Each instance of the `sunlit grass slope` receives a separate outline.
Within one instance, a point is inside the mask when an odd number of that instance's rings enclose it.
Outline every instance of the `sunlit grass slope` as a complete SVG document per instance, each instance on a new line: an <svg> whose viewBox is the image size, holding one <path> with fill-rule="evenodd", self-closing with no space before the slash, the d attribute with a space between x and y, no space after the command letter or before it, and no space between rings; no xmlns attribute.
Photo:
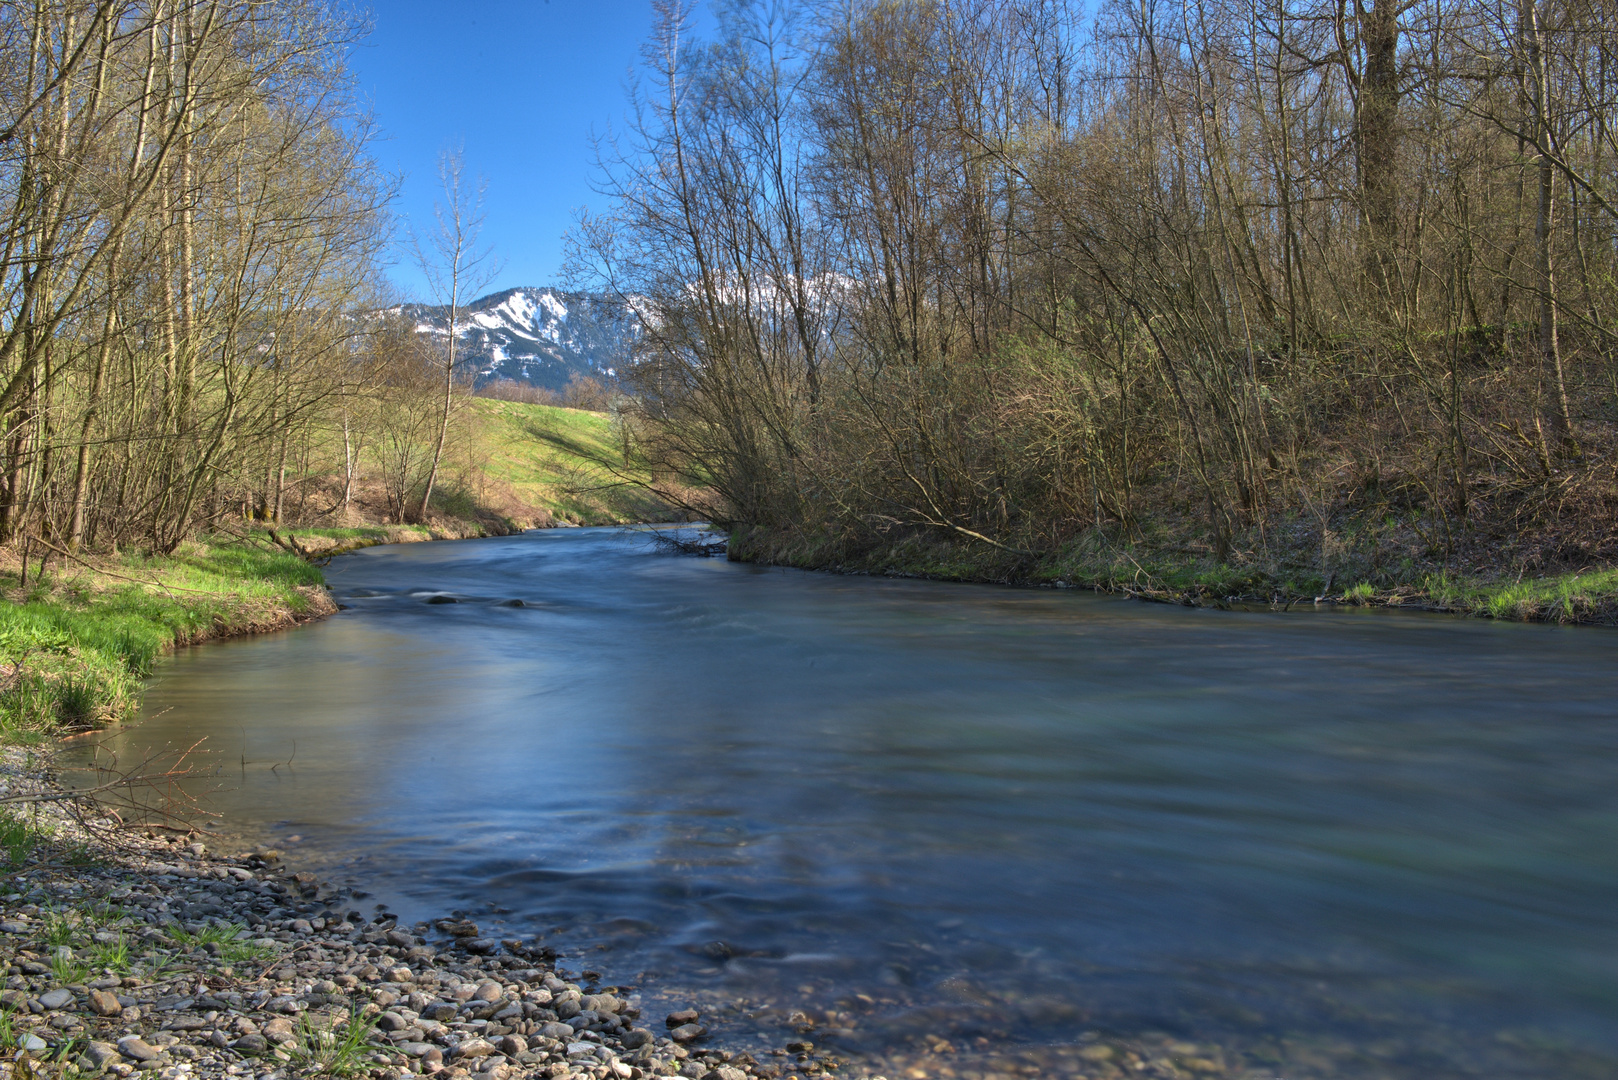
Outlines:
<svg viewBox="0 0 1618 1080"><path fill-rule="evenodd" d="M665 519L669 508L637 484L645 476L625 467L622 445L613 418L605 413L479 398L472 400L486 457L481 466L492 487L506 487L519 502L549 511L556 519L583 524L611 524Z"/></svg>

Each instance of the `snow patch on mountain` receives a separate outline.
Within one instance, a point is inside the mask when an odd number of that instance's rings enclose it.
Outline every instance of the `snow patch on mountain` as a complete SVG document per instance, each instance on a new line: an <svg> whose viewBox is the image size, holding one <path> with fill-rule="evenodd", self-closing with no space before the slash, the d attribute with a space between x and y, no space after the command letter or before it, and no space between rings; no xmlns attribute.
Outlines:
<svg viewBox="0 0 1618 1080"><path fill-rule="evenodd" d="M633 363L633 350L642 333L642 322L631 305L615 298L543 287L520 287L488 295L461 307L454 328L460 353L480 386L503 378L559 390L574 375L610 374ZM416 322L416 331L442 338L449 334L448 310L443 306L409 305L404 312Z"/></svg>

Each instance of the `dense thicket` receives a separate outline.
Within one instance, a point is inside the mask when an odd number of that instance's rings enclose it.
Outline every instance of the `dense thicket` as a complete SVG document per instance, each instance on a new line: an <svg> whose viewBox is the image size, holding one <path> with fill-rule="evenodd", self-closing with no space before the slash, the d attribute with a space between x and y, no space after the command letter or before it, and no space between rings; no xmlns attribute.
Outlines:
<svg viewBox="0 0 1618 1080"><path fill-rule="evenodd" d="M384 191L365 152L370 131L352 96L342 60L357 28L314 0L0 0L0 542L41 541L54 547L137 543L168 551L199 526L248 511L275 518L311 444L352 447L350 422L368 369L351 314L364 297L383 232Z"/></svg>
<svg viewBox="0 0 1618 1080"><path fill-rule="evenodd" d="M1618 551L1613 463L1618 317L1618 11L1604 0L1108 0L1086 15L1056 0L856 0L792 12L778 2L735 0L711 41L689 40L686 10L666 6L636 97L631 130L602 148L610 212L583 221L573 238L576 265L642 306L648 326L641 365L642 447L662 468L709 485L720 521L856 546L899 532L936 531L1021 551L1050 551L1083 535L1192 539L1214 557L1264 550L1455 560L1514 543L1518 558L1578 561Z"/></svg>

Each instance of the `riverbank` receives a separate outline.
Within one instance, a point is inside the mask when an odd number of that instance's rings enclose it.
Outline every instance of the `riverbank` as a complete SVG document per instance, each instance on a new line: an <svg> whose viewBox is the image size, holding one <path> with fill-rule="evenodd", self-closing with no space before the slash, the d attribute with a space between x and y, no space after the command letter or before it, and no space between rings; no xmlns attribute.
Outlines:
<svg viewBox="0 0 1618 1080"><path fill-rule="evenodd" d="M237 536L207 537L181 545L172 555L70 553L52 549L29 552L0 547L0 744L29 744L118 722L138 709L140 689L156 658L177 648L209 640L281 630L335 612L317 563L368 546L490 536L487 525L471 519L437 518L425 525L374 524L345 527L250 527Z"/></svg>
<svg viewBox="0 0 1618 1080"><path fill-rule="evenodd" d="M0 743L37 744L60 735L122 720L137 708L140 687L158 657L177 647L210 639L278 630L335 611L317 567L259 537L241 539L189 542L169 556L69 554L55 551L43 566L13 549L0 550L0 580L7 581L0 600Z"/></svg>
<svg viewBox="0 0 1618 1080"><path fill-rule="evenodd" d="M164 1080L335 1076L395 1080L417 1075L489 1080L603 1080L680 1075L725 1080L782 1077L781 1065L712 1046L707 1018L689 1007L643 1020L635 986L601 986L598 972L571 973L542 945L483 936L475 924L456 916L402 927L386 910L361 911L363 895L286 868L279 852L262 848L228 855L211 850L194 833L163 840L156 830L131 829L87 801L63 801L48 756L11 747L0 756L0 846L0 962L7 974L0 1000L0 1078L152 1074ZM803 1053L813 1075L838 1064Z"/></svg>
<svg viewBox="0 0 1618 1080"><path fill-rule="evenodd" d="M848 573L922 578L935 580L1088 589L1189 606L1260 607L1284 610L1299 606L1382 607L1511 620L1618 626L1618 568L1601 565L1531 570L1476 552L1469 572L1411 555L1381 560L1350 553L1322 572L1318 551L1251 544L1246 552L1224 560L1214 558L1211 547L1186 538L1130 541L1093 532L1053 552L1015 550L970 539L951 540L934 533L915 532L877 542L854 543L842 538L741 529L731 535L727 551L731 560Z"/></svg>

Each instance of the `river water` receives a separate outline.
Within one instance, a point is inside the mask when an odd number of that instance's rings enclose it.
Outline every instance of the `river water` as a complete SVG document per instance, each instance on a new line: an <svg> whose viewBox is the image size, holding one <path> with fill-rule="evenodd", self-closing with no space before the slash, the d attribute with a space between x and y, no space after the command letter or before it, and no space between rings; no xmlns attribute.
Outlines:
<svg viewBox="0 0 1618 1080"><path fill-rule="evenodd" d="M145 719L115 736L125 750L206 740L226 769L210 800L227 828L283 846L290 859L356 883L409 920L461 909L498 934L538 935L582 966L671 1001L743 1002L720 1032L779 1039L793 1010L819 1022L817 1039L900 1075L1117 1075L1129 1050L1249 1077L1618 1077L1618 633L1381 612L1240 612L1182 609L1080 593L823 575L659 554L643 536L591 529L371 549L333 561L327 579L345 611L297 631L187 650L164 664L145 699Z"/></svg>

